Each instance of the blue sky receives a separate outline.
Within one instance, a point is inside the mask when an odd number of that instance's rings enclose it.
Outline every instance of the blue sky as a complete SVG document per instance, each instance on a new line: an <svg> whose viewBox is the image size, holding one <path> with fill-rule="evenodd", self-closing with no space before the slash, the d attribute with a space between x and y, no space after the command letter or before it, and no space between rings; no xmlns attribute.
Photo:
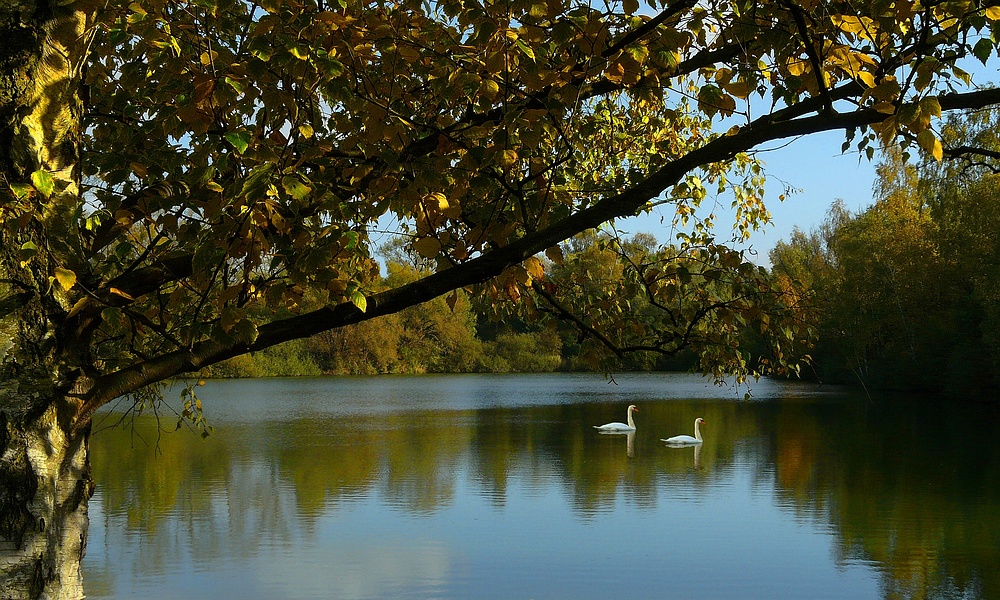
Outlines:
<svg viewBox="0 0 1000 600"><path fill-rule="evenodd" d="M753 234L746 246L758 252L755 263L768 265L767 254L779 241L788 240L794 227L807 231L816 227L825 219L827 211L835 200L842 199L849 210L856 212L866 208L873 203L872 187L875 179L875 170L879 157L877 152L872 162L860 157L857 152L840 153L845 134L840 130L800 138L790 143L777 143L766 147L772 150L757 154L765 163L765 170L768 175L765 202L772 215L772 224ZM661 243L669 243L671 235L669 225L672 214L667 214L668 207L659 212L619 221L617 229L630 233L650 233ZM726 218L731 198L720 198L721 209L716 227L718 241L725 241L731 238L732 217ZM782 201L778 199L787 186L799 190Z"/></svg>

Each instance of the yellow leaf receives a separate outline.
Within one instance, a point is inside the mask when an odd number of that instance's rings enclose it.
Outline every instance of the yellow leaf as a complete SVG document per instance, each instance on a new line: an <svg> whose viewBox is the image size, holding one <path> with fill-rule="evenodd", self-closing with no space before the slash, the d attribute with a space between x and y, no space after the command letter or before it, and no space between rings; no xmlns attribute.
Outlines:
<svg viewBox="0 0 1000 600"><path fill-rule="evenodd" d="M491 79L485 79L480 86L480 92L486 97L490 99L496 98L499 92L499 84L495 81Z"/></svg>
<svg viewBox="0 0 1000 600"><path fill-rule="evenodd" d="M940 117L942 113L941 105L937 97L929 96L920 100L919 104L921 112L932 117Z"/></svg>
<svg viewBox="0 0 1000 600"><path fill-rule="evenodd" d="M435 208L440 212L444 212L450 207L447 196L440 192L434 192L429 194L427 198L429 206Z"/></svg>
<svg viewBox="0 0 1000 600"><path fill-rule="evenodd" d="M743 81L737 81L723 85L724 89L733 95L739 98L744 99L748 97L750 93L749 85Z"/></svg>
<svg viewBox="0 0 1000 600"><path fill-rule="evenodd" d="M992 6L985 9L985 14L988 19L992 21L1000 20L1000 6Z"/></svg>
<svg viewBox="0 0 1000 600"><path fill-rule="evenodd" d="M56 279L64 290L69 291L75 284L77 280L76 274L71 270L60 267L55 267L55 277Z"/></svg>
<svg viewBox="0 0 1000 600"><path fill-rule="evenodd" d="M544 268L542 263L537 257L530 257L525 260L523 264L526 270L534 279L539 280L544 277Z"/></svg>
<svg viewBox="0 0 1000 600"><path fill-rule="evenodd" d="M931 153L935 160L939 162L943 161L943 147L941 142L939 139L935 138Z"/></svg>
<svg viewBox="0 0 1000 600"><path fill-rule="evenodd" d="M610 64L604 74L607 79L613 83L618 84L622 82L624 71L623 66L619 63Z"/></svg>
<svg viewBox="0 0 1000 600"><path fill-rule="evenodd" d="M917 141L920 148L930 153L934 154L937 147L940 147L940 142L935 135L930 129L925 129L920 131L917 137Z"/></svg>
<svg viewBox="0 0 1000 600"><path fill-rule="evenodd" d="M892 102L885 101L877 103L873 106L877 112L890 115L895 113L896 109L895 105Z"/></svg>
<svg viewBox="0 0 1000 600"><path fill-rule="evenodd" d="M515 265L508 268L505 272L509 282L515 282L522 286L526 286L530 285L532 279L531 276L525 268L519 265Z"/></svg>
<svg viewBox="0 0 1000 600"><path fill-rule="evenodd" d="M830 17L834 25L844 32L859 35L860 37L869 38L869 35L875 27L874 21L867 17L859 17L848 15L834 15Z"/></svg>
<svg viewBox="0 0 1000 600"><path fill-rule="evenodd" d="M110 290L111 293L119 296L128 300L133 301L136 299L124 291L114 287L111 287Z"/></svg>
<svg viewBox="0 0 1000 600"><path fill-rule="evenodd" d="M875 88L875 80L873 74L869 72L865 71L860 71L857 75L858 79L868 88Z"/></svg>
<svg viewBox="0 0 1000 600"><path fill-rule="evenodd" d="M84 296L77 301L68 313L67 317L72 318L83 310L89 303L89 297Z"/></svg>
<svg viewBox="0 0 1000 600"><path fill-rule="evenodd" d="M805 60L801 60L793 59L788 62L786 66L790 75L795 76L800 76L804 73L807 62Z"/></svg>
<svg viewBox="0 0 1000 600"><path fill-rule="evenodd" d="M554 246L545 250L545 256L555 264L563 264L564 260L563 252L559 246Z"/></svg>
<svg viewBox="0 0 1000 600"><path fill-rule="evenodd" d="M504 150L499 158L499 162L501 166L508 167L512 165L518 160L518 154L515 150L509 149Z"/></svg>
<svg viewBox="0 0 1000 600"><path fill-rule="evenodd" d="M413 245L413 249L426 258L432 258L436 257L441 248L441 244L436 238L428 236L418 239Z"/></svg>

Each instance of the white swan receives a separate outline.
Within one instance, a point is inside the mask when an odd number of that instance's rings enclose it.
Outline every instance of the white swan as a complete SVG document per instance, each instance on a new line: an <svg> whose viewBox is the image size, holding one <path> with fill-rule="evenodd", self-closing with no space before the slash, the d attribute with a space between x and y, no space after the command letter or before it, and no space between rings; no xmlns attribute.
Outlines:
<svg viewBox="0 0 1000 600"><path fill-rule="evenodd" d="M694 426L695 436L681 435L660 440L669 444L680 445L700 444L703 442L700 430L700 425L706 422L701 417L694 420Z"/></svg>
<svg viewBox="0 0 1000 600"><path fill-rule="evenodd" d="M603 431L622 431L624 432L636 430L632 414L639 411L635 405L629 405L627 415L627 424L618 422L613 422L598 426L594 426L594 428Z"/></svg>

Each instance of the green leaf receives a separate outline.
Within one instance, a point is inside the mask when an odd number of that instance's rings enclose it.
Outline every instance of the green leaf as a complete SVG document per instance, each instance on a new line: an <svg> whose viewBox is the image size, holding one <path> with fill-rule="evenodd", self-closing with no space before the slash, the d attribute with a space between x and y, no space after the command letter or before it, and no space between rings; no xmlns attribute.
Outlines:
<svg viewBox="0 0 1000 600"><path fill-rule="evenodd" d="M238 132L232 132L225 134L225 138L241 156L247 149L252 139L252 133L248 131L242 131Z"/></svg>
<svg viewBox="0 0 1000 600"><path fill-rule="evenodd" d="M355 288L354 290L350 292L350 300L357 308L363 312L366 312L367 308L367 300L361 291Z"/></svg>
<svg viewBox="0 0 1000 600"><path fill-rule="evenodd" d="M973 53L985 66L993 51L993 45L992 41L986 38L982 38L976 43L973 49Z"/></svg>
<svg viewBox="0 0 1000 600"><path fill-rule="evenodd" d="M297 177L293 175L286 175L282 180L282 186L288 194L297 200L302 201L311 193L312 189Z"/></svg>
<svg viewBox="0 0 1000 600"><path fill-rule="evenodd" d="M245 87L240 81L227 76L223 77L223 81L235 90L237 93L242 95L245 91Z"/></svg>
<svg viewBox="0 0 1000 600"><path fill-rule="evenodd" d="M258 329L255 323L249 319L245 318L238 321L229 333L238 341L247 344L253 343L258 338Z"/></svg>
<svg viewBox="0 0 1000 600"><path fill-rule="evenodd" d="M49 172L41 169L32 173L31 176L32 183L35 188L43 197L47 198L53 193L55 185L54 180Z"/></svg>
<svg viewBox="0 0 1000 600"><path fill-rule="evenodd" d="M16 183L10 185L10 189L18 200L23 200L28 197L35 188L31 185L24 183Z"/></svg>
<svg viewBox="0 0 1000 600"><path fill-rule="evenodd" d="M270 176L274 167L273 163L264 163L254 168L245 179L241 191L241 195L253 199L258 199L263 197L270 183Z"/></svg>
<svg viewBox="0 0 1000 600"><path fill-rule="evenodd" d="M34 243L29 241L22 244L19 251L19 257L22 262L26 262L35 256L38 252L38 248Z"/></svg>
<svg viewBox="0 0 1000 600"><path fill-rule="evenodd" d="M535 59L535 55L533 50L523 40L518 38L515 43L516 47L520 50L522 54L533 60Z"/></svg>

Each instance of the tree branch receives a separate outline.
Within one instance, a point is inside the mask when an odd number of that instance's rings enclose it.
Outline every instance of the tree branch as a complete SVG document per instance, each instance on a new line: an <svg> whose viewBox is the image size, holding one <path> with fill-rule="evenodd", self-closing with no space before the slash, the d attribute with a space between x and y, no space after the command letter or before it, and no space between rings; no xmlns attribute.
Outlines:
<svg viewBox="0 0 1000 600"><path fill-rule="evenodd" d="M371 296L368 300L368 311L363 312L350 302L262 325L258 329L258 337L253 344L226 344L209 339L193 345L190 350L175 351L100 377L88 394L74 427L77 432L84 427L98 408L125 393L182 373L196 371L204 367L248 352L260 350L289 340L308 337L317 333L393 313L427 301L456 289L484 282L499 275L508 267L516 264L585 230L594 228L609 220L633 215L647 203L681 180L687 173L701 166L724 161L766 142L826 131L850 129L883 121L887 116L868 107L847 113L813 115L794 120L774 122L770 115L759 118L732 135L721 136L667 164L631 188L606 198L554 224L450 269L439 271L412 283ZM943 110L972 109L1000 103L1000 88L966 93L950 93L938 97Z"/></svg>
<svg viewBox="0 0 1000 600"><path fill-rule="evenodd" d="M665 9L655 17L628 33L602 53L602 57L606 59L610 58L630 44L650 34L661 24L684 11L694 8L697 4L697 0L682 0Z"/></svg>
<svg viewBox="0 0 1000 600"><path fill-rule="evenodd" d="M823 67L819 56L809 34L809 30L804 18L802 9L789 0L781 3L791 12L792 16L803 42L805 50L809 59L812 64L819 91L819 95L823 100L823 107L826 112L830 113L834 113L833 103L825 80Z"/></svg>

